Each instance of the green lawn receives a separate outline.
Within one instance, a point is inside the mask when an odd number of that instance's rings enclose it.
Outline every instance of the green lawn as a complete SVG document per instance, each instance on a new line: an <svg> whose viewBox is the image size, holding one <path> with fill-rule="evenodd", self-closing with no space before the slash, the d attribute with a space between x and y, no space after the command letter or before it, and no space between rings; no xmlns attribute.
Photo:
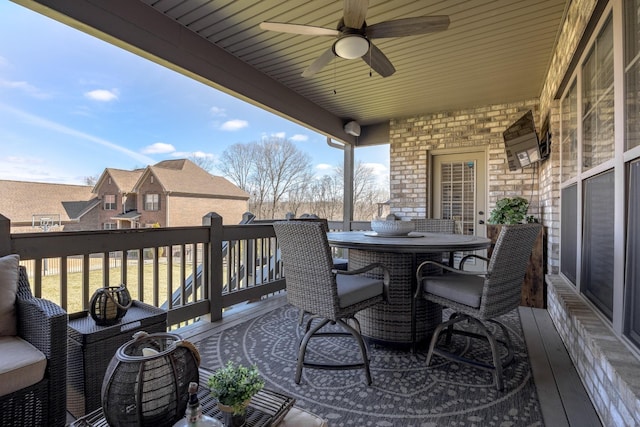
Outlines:
<svg viewBox="0 0 640 427"><path fill-rule="evenodd" d="M144 264L143 278L143 298L140 298L138 279L138 262L128 264L126 285L133 299L139 300L153 305L155 293L154 286L153 263ZM75 313L83 310L82 303L82 272L68 273L67 294L67 305L66 309L68 313ZM62 305L60 287L60 276L56 274L42 276L42 297ZM166 301L168 292L167 285L167 263L158 263L158 282L157 298L160 306ZM86 298L87 302L95 290L103 286L103 274L102 269L91 269L89 276L89 294ZM120 279L122 271L120 267L109 268L109 286L118 286L122 283ZM172 277L172 292L179 288L181 266L174 263ZM191 273L191 264L187 264L185 274L187 278Z"/></svg>

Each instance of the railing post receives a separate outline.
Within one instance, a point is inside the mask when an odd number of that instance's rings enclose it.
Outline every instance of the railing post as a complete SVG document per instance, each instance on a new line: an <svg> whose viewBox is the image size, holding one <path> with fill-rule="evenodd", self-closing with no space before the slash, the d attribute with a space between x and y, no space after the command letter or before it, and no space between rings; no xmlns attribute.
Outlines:
<svg viewBox="0 0 640 427"><path fill-rule="evenodd" d="M2 215L0 213L0 256L7 255L11 253L11 247L10 224L10 220Z"/></svg>
<svg viewBox="0 0 640 427"><path fill-rule="evenodd" d="M208 283L205 283L208 289L209 300L210 304L210 317L212 322L222 318L222 311L223 267L222 240L223 231L222 216L212 212L203 217L203 225L209 227L209 232L210 236L209 241L209 268Z"/></svg>

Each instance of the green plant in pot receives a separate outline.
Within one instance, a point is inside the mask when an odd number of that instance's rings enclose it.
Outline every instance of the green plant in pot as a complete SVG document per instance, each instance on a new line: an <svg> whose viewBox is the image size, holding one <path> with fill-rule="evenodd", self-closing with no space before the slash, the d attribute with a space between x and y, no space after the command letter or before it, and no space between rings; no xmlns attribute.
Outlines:
<svg viewBox="0 0 640 427"><path fill-rule="evenodd" d="M497 201L495 207L491 212L488 222L490 224L506 224L511 225L526 222L528 223L537 222L534 216L526 216L529 205L529 201L521 197L514 197L512 198L504 198Z"/></svg>
<svg viewBox="0 0 640 427"><path fill-rule="evenodd" d="M225 425L243 425L247 407L252 397L264 387L264 380L260 375L255 364L249 367L234 363L230 360L226 365L214 372L208 379L208 384L211 391L211 395L218 400L221 411L228 413L231 412L228 418L225 414Z"/></svg>

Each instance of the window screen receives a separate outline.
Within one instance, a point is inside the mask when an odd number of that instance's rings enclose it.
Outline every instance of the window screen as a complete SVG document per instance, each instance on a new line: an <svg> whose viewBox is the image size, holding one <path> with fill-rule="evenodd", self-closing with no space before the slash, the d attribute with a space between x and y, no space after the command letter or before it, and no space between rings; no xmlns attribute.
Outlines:
<svg viewBox="0 0 640 427"><path fill-rule="evenodd" d="M614 233L614 171L608 172L595 176L584 181L584 201L581 282L583 290L589 299L608 317L612 318L613 302L613 279Z"/></svg>

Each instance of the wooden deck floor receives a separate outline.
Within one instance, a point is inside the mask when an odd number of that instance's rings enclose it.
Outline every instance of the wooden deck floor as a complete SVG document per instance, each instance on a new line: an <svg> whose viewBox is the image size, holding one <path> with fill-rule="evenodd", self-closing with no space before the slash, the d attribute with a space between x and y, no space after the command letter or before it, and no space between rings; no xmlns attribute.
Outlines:
<svg viewBox="0 0 640 427"><path fill-rule="evenodd" d="M581 381L546 310L521 307L520 312L526 341L544 420L547 427L601 427L602 425ZM272 310L286 303L284 295L255 303L238 305L227 311L222 321L214 322L201 322L182 329L179 332L184 338L196 342L219 330L228 328Z"/></svg>

